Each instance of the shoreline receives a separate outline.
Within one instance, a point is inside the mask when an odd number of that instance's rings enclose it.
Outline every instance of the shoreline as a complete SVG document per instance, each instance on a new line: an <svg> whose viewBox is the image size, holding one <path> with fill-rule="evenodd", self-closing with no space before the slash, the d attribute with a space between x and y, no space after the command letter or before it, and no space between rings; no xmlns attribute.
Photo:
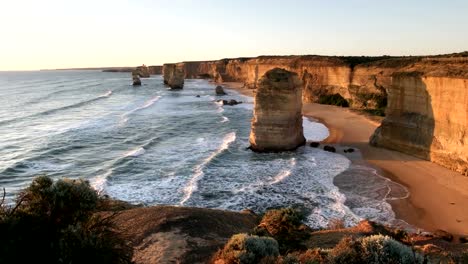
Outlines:
<svg viewBox="0 0 468 264"><path fill-rule="evenodd" d="M468 207L468 177L447 169L439 165L402 153L385 149L373 147L368 144L369 138L380 124L375 118L371 119L365 115L349 109L334 106L306 103L303 106L303 116L320 120L329 130L330 136L320 143L336 144L359 149L362 155L358 160L366 163L378 170L380 175L407 188L410 194L408 198L386 201L391 205L396 217L412 225L425 231L433 232L440 229L452 233L455 237L468 235ZM245 88L243 83L221 83L227 88L235 90L244 95L254 97L254 90Z"/></svg>

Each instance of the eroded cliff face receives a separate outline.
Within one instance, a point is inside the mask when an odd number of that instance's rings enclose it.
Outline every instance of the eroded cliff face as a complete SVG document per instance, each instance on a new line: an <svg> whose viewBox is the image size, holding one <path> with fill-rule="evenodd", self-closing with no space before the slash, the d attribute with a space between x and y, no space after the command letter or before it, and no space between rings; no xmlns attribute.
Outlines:
<svg viewBox="0 0 468 264"><path fill-rule="evenodd" d="M390 65L377 66L373 65L359 65L355 67L344 57L306 56L265 56L256 58L225 59L217 61L197 62L183 62L187 78L209 78L217 82L241 82L251 89L257 89L259 78L268 71L275 68L282 68L297 74L299 79L303 81L303 102L319 102L321 97L338 93L350 102L351 107L373 109L383 107L382 99L386 97L385 86L389 85L391 75L396 69Z"/></svg>
<svg viewBox="0 0 468 264"><path fill-rule="evenodd" d="M371 144L403 152L429 160L466 175L468 174L468 59L455 59L451 60L443 59L425 59L401 69L392 75L392 84L387 88L388 98L388 106L386 112L386 117L371 139Z"/></svg>
<svg viewBox="0 0 468 264"><path fill-rule="evenodd" d="M243 82L247 88L259 89L261 76L271 69L280 68L296 73L303 84L302 102L319 102L321 97L338 93L349 102L352 108L386 111L386 118L371 140L373 144L403 152L432 161L467 175L468 150L466 137L468 105L467 85L468 73L468 52L463 53L428 57L377 57L373 58L359 57L293 56L264 56L253 58L226 59L215 61L182 63L186 73L186 78L210 78L217 82Z"/></svg>
<svg viewBox="0 0 468 264"><path fill-rule="evenodd" d="M293 150L300 146L304 145L306 140L303 134L302 117L302 83L295 73L290 72L283 69L275 68L265 73L258 83L258 88L255 96L254 115L252 121L250 137L250 148L254 151L260 152L283 151Z"/></svg>
<svg viewBox="0 0 468 264"><path fill-rule="evenodd" d="M185 73L183 64L164 64L162 70L163 74L163 78L164 84L168 85L171 89L182 89L184 85L184 83Z"/></svg>

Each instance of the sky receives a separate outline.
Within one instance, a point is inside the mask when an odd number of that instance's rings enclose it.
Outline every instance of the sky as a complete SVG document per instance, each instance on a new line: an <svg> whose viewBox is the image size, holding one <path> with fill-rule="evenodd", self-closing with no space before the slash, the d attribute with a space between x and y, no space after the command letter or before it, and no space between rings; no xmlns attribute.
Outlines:
<svg viewBox="0 0 468 264"><path fill-rule="evenodd" d="M155 65L171 62L257 56L262 55L295 55L308 54L331 55L427 55L468 51L468 0L391 0L247 0L103 0L0 0L0 70L29 70L80 67Z"/></svg>

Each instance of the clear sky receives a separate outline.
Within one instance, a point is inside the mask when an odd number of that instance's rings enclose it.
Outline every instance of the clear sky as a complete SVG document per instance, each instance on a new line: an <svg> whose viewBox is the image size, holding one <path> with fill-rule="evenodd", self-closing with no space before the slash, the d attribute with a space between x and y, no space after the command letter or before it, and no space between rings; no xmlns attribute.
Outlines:
<svg viewBox="0 0 468 264"><path fill-rule="evenodd" d="M48 68L117 66L153 65L188 60L204 60L246 56L305 54L336 55L413 55L451 53L468 50L468 0L293 0L118 0L0 0L0 70L28 70Z"/></svg>

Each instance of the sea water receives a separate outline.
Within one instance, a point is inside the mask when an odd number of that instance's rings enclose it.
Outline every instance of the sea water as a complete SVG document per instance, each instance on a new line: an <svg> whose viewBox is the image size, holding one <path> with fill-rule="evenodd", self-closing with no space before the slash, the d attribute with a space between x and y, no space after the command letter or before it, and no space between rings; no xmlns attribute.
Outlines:
<svg viewBox="0 0 468 264"><path fill-rule="evenodd" d="M47 175L56 179L64 177L87 179L99 191L117 199L149 205L163 204L236 210L250 209L259 213L271 208L294 206L302 209L307 215L306 223L315 228L326 227L330 219L343 219L349 226L365 218L386 223L395 222L395 216L388 201L408 195L405 189L382 177L372 167L352 163L345 156L305 146L294 152L261 154L247 150L254 99L227 89L228 95L219 98L215 94L215 85L205 80L186 80L184 90L169 90L163 84L161 75L141 80L144 86L132 87L130 73L106 73L95 71L45 71L41 72L0 72L0 187L5 187L10 199L23 188L29 185L36 175ZM323 124L304 118L304 134L309 141L319 141L328 137L328 130ZM216 99L235 99L244 103L234 106L222 106ZM339 188L333 180L338 176L345 179ZM396 196L390 194L392 187L402 191Z"/></svg>

